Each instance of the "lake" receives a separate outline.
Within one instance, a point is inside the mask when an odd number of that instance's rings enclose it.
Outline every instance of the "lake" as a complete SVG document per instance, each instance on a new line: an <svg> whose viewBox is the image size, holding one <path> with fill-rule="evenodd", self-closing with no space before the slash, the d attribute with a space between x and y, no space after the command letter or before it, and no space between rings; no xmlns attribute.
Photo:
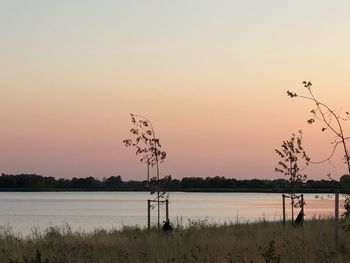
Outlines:
<svg viewBox="0 0 350 263"><path fill-rule="evenodd" d="M12 226L13 231L28 235L35 228L45 229L50 226L61 226L66 223L70 225L73 230L90 231L96 228L110 229L137 225L143 227L147 225L147 199L152 199L149 193L145 192L0 192L0 225ZM170 220L174 223L185 225L191 220L204 220L209 223L242 222L251 222L259 220L282 220L282 201L281 194L271 193L191 193L175 192L170 194ZM306 218L321 216L334 216L334 197L328 200L327 195L320 195L326 199L317 199L314 194L305 194L306 205L305 210ZM156 223L156 209L152 209L152 223ZM162 220L164 220L165 208L161 208ZM286 211L290 216L290 205Z"/></svg>

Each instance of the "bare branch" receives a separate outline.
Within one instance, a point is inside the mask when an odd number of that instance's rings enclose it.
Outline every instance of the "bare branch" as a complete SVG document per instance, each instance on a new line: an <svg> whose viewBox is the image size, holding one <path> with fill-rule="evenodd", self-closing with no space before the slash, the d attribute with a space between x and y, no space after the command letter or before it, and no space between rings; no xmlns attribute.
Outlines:
<svg viewBox="0 0 350 263"><path fill-rule="evenodd" d="M315 164L319 164L324 163L328 161L333 157L338 145L343 142L337 142L334 147L330 155L325 159L324 160L315 162L310 160L310 163Z"/></svg>
<svg viewBox="0 0 350 263"><path fill-rule="evenodd" d="M309 162L319 164L330 160L334 155L335 151L339 143L343 144L344 154L349 174L350 174L350 158L346 143L350 137L345 137L341 121L345 121L349 120L349 112L345 112L346 116L345 118L340 116L341 107L339 110L333 110L328 106L324 103L319 101L315 96L311 88L313 83L304 81L302 83L309 92L310 96L298 95L290 91L287 91L287 95L291 97L297 97L312 101L315 103L316 109L311 111L313 114L313 118L306 121L310 124L313 124L317 120L322 122L326 125L321 129L323 133L327 128L333 132L337 137L340 141L336 143L330 155L325 160L318 162ZM332 124L333 120L335 120L337 124Z"/></svg>

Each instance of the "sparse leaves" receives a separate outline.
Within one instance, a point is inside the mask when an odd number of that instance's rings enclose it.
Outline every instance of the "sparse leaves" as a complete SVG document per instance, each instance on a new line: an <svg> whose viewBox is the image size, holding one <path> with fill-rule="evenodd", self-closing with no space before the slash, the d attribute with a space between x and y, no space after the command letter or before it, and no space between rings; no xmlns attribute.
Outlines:
<svg viewBox="0 0 350 263"><path fill-rule="evenodd" d="M345 116L340 114L341 108L338 110L331 109L329 106L321 102L315 97L311 88L313 83L304 81L302 83L305 88L307 88L309 95L307 96L297 96L299 97L314 102L315 108L311 112L314 116L306 122L309 124L313 124L317 120L322 122L324 126L320 131L324 132L328 130L334 134L337 138L330 144L334 144L333 149L330 155L325 159L319 162L311 162L316 164L319 163L323 163L330 160L333 156L339 144L342 144L344 152L344 159L348 169L348 173L350 174L350 156L348 147L347 143L349 137L346 137L343 130L342 121L346 121L350 118L348 110L345 112ZM344 206L348 215L350 215L350 196L347 195ZM287 91L287 95L291 97L295 97L293 92Z"/></svg>
<svg viewBox="0 0 350 263"><path fill-rule="evenodd" d="M275 169L275 172L281 173L287 177L291 188L291 193L295 193L296 188L306 181L307 175L300 172L304 169L299 167L300 163L303 163L305 167L309 165L310 159L306 153L302 145L302 131L300 130L297 135L292 133L291 139L283 141L282 146L281 144L281 149L274 149L281 159L278 163L278 165Z"/></svg>
<svg viewBox="0 0 350 263"><path fill-rule="evenodd" d="M321 128L321 132L329 131L334 134L338 138L330 144L334 144L333 150L329 156L325 159L319 162L311 162L314 163L322 163L330 160L333 156L339 143L343 145L344 153L344 159L348 169L350 175L350 157L349 150L347 144L349 137L345 137L342 125L342 121L346 121L349 120L350 116L348 111L345 112L345 114L341 114L341 109L332 109L328 106L320 101L315 97L311 88L313 84L309 81L303 81L302 83L305 88L307 88L309 95L307 96L299 95L298 97L312 101L314 104L315 108L310 111L313 116L306 121L309 125L313 124L317 121L323 122L323 127ZM291 97L295 97L297 95L291 91L287 91L287 95Z"/></svg>
<svg viewBox="0 0 350 263"><path fill-rule="evenodd" d="M152 125L150 121L144 117L137 115L131 114L131 121L134 126L130 131L134 138L130 139L122 140L126 147L134 147L136 150L136 155L140 156L140 161L148 164L152 166L156 165L157 171L157 177L152 178L150 182L150 186L151 194L158 193L154 200L157 200L158 210L158 227L160 223L160 214L159 210L160 200L168 197L165 191L162 190L161 180L159 180L159 168L158 164L162 162L166 159L166 152L161 150L161 145L159 139L156 138L154 130Z"/></svg>
<svg viewBox="0 0 350 263"><path fill-rule="evenodd" d="M305 86L304 87L309 89L310 87L311 89L312 83L310 81L306 82L308 81L304 81L301 83Z"/></svg>
<svg viewBox="0 0 350 263"><path fill-rule="evenodd" d="M150 181L150 186L151 194L158 193L159 191L159 195L160 199L168 199L169 196L167 192L165 190L164 192L165 185L169 180L171 181L172 179L170 175L169 175L159 180L158 181L156 177L152 177Z"/></svg>
<svg viewBox="0 0 350 263"><path fill-rule="evenodd" d="M297 94L289 91L287 91L287 96L292 97L290 98L297 97Z"/></svg>
<svg viewBox="0 0 350 263"><path fill-rule="evenodd" d="M166 159L166 152L161 150L161 145L158 138L157 140L154 133L153 128L149 121L143 117L134 114L130 114L132 123L135 127L130 129L130 133L134 136L134 139L127 139L122 141L126 147L136 147L136 155L141 155L140 161L149 163L152 167L155 165L157 161L162 162Z"/></svg>
<svg viewBox="0 0 350 263"><path fill-rule="evenodd" d="M315 122L315 119L311 119L313 118L310 119L306 122L311 125L312 124Z"/></svg>

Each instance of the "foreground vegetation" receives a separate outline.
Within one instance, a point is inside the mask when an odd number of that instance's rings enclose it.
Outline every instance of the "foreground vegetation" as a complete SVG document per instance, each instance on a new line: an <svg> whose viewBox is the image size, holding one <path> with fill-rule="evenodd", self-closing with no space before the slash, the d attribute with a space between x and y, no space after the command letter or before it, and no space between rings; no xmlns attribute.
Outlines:
<svg viewBox="0 0 350 263"><path fill-rule="evenodd" d="M42 233L36 229L30 236L24 237L18 236L5 227L1 227L0 240L0 262L29 262L33 263L44 262L50 263L81 262L215 262L349 262L350 254L350 232L340 231L340 241L339 250L335 248L334 227L332 220L322 219L307 221L303 228L295 228L289 225L284 228L280 222L262 222L249 224L213 225L192 222L187 228L178 227L171 233L162 233L153 228L150 232L144 229L132 228L125 228L111 231L99 230L90 233L72 232L69 226L59 228L51 227Z"/></svg>

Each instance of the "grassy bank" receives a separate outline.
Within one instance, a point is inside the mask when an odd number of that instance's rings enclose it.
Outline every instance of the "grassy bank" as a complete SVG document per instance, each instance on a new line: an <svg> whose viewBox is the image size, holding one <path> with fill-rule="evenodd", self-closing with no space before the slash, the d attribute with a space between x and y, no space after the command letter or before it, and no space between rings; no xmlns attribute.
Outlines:
<svg viewBox="0 0 350 263"><path fill-rule="evenodd" d="M35 231L28 237L21 237L12 233L8 228L1 228L0 239L0 262L55 262L59 263L70 262L203 262L338 262L349 262L350 254L350 232L340 231L340 246L338 252L335 248L334 233L334 226L332 220L308 220L303 228L294 228L288 225L284 230L282 223L263 222L251 224L227 225L219 226L202 223L191 223L187 229L178 228L169 234L161 233L155 230L150 231L132 228L112 231L97 230L91 233L72 232L69 227L57 228L50 228L43 232Z"/></svg>

